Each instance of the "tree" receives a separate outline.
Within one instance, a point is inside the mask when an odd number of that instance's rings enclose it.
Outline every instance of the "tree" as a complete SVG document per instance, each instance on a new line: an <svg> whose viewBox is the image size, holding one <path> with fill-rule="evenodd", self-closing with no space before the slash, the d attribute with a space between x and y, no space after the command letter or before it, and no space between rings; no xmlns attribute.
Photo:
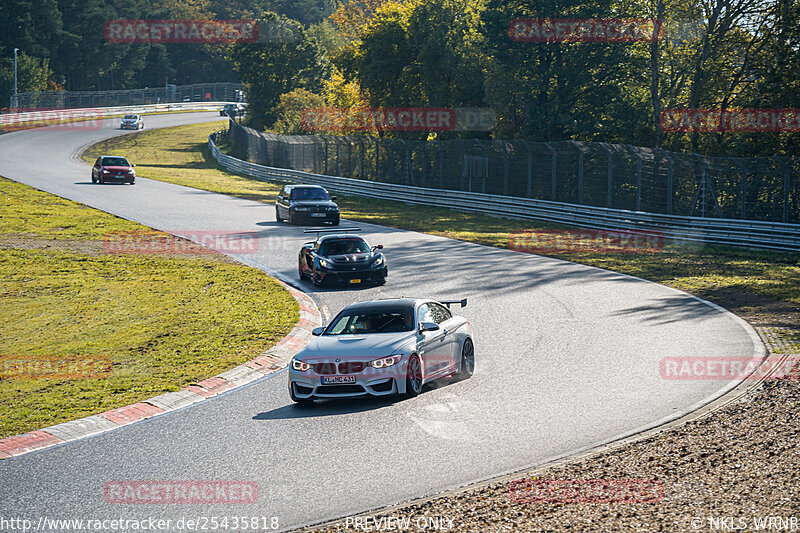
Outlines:
<svg viewBox="0 0 800 533"><path fill-rule="evenodd" d="M278 117L273 128L278 133L289 135L296 135L308 133L308 131L303 127L302 118L304 112L312 108L319 108L323 107L325 103L323 97L319 95L302 88L299 88L284 94L280 95L278 104L276 108L275 112Z"/></svg>
<svg viewBox="0 0 800 533"><path fill-rule="evenodd" d="M250 126L259 129L273 125L277 119L276 107L279 103L281 95L298 88L303 88L317 92L328 70L315 43L310 39L299 23L280 17L273 13L269 13L262 19L266 22L280 22L290 28L297 37L295 42L277 42L237 44L233 46L230 55L245 87L248 98L248 110L247 121Z"/></svg>

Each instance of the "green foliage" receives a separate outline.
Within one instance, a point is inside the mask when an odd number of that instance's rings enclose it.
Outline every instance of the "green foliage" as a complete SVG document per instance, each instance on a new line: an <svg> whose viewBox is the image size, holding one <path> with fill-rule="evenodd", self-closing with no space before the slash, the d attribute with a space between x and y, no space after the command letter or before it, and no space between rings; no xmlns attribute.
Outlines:
<svg viewBox="0 0 800 533"><path fill-rule="evenodd" d="M325 103L322 96L313 93L305 89L299 88L284 94L280 96L279 104L276 108L277 119L273 129L278 133L290 135L296 135L308 133L302 126L301 121L302 112L307 109L323 107Z"/></svg>
<svg viewBox="0 0 800 533"><path fill-rule="evenodd" d="M259 129L272 126L278 118L276 107L279 103L281 95L298 88L318 91L327 70L321 53L317 45L297 22L281 18L273 13L267 13L262 20L269 22L279 21L293 32L296 39L292 42L284 41L238 44L233 47L230 54L247 92L248 100L248 110L247 121L250 126Z"/></svg>

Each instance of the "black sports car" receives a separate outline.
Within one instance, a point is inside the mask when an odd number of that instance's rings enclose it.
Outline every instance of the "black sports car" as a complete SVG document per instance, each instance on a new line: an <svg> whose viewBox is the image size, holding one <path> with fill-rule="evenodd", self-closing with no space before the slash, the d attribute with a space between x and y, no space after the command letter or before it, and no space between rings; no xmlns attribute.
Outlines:
<svg viewBox="0 0 800 533"><path fill-rule="evenodd" d="M300 279L309 278L314 285L345 283L350 284L374 283L385 284L388 273L386 260L382 251L383 245L371 246L360 236L347 234L348 231L359 231L359 227L333 230L305 230L304 233L318 233L317 240L303 245L298 255L298 272ZM336 232L335 234L320 235L320 234Z"/></svg>
<svg viewBox="0 0 800 533"><path fill-rule="evenodd" d="M276 219L279 223L286 219L291 224L309 224L321 222L329 222L333 225L339 225L340 210L334 201L337 197L331 197L323 187L312 185L285 185L276 199Z"/></svg>

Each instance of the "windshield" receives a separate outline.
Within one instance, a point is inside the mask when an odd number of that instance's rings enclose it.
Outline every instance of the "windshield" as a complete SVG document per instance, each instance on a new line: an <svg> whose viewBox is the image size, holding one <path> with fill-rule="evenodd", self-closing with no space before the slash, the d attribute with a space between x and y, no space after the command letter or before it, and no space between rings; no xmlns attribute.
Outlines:
<svg viewBox="0 0 800 533"><path fill-rule="evenodd" d="M124 118L124 120L134 120L138 118L137 115L125 115Z"/></svg>
<svg viewBox="0 0 800 533"><path fill-rule="evenodd" d="M324 189L316 188L294 188L291 193L291 200L329 200L330 198Z"/></svg>
<svg viewBox="0 0 800 533"><path fill-rule="evenodd" d="M344 312L335 319L325 332L326 335L365 334L406 332L413 330L412 309L396 309Z"/></svg>
<svg viewBox="0 0 800 533"><path fill-rule="evenodd" d="M129 162L125 158L119 157L108 157L104 158L102 164L105 166L130 166Z"/></svg>
<svg viewBox="0 0 800 533"><path fill-rule="evenodd" d="M363 253L369 253L370 249L366 242L362 239L349 238L345 239L327 240L322 242L320 246L319 254L323 256L344 255Z"/></svg>

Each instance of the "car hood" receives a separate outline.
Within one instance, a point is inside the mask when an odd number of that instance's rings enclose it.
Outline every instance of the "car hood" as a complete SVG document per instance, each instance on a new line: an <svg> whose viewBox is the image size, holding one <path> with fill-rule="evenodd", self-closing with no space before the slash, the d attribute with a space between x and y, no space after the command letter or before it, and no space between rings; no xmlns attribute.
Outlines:
<svg viewBox="0 0 800 533"><path fill-rule="evenodd" d="M329 361L333 358L341 358L345 361L350 360L368 360L391 355L405 344L413 340L416 334L415 330L410 332L384 333L365 335L324 335L315 338L295 357L305 362Z"/></svg>
<svg viewBox="0 0 800 533"><path fill-rule="evenodd" d="M331 255L324 257L335 263L343 263L347 264L360 263L367 261L373 257L373 253L357 253L355 254L351 254Z"/></svg>
<svg viewBox="0 0 800 533"><path fill-rule="evenodd" d="M333 201L325 200L292 200L290 204L294 207L336 207L336 205Z"/></svg>

